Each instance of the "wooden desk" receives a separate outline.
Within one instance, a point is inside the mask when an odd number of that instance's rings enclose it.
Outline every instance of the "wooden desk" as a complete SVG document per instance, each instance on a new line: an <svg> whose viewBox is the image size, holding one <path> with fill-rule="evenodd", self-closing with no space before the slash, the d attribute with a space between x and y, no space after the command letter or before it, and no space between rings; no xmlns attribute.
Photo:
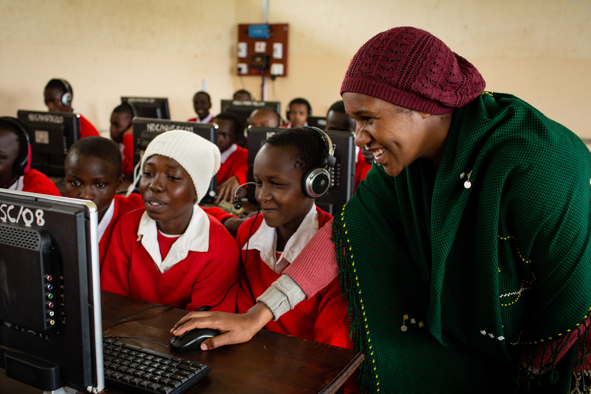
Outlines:
<svg viewBox="0 0 591 394"><path fill-rule="evenodd" d="M272 332L262 329L250 342L238 345L228 346L205 352L199 350L180 354L180 357L207 364L212 368L208 377L192 388L188 393L220 394L233 393L279 393L283 394L300 393L336 393L348 377L356 370L365 357L357 351L339 348ZM169 330L187 311L174 308L156 308L132 317L128 321L103 323L103 336L130 336L148 339L167 344L170 337ZM116 319L144 309L152 304L102 291L103 319ZM128 339L120 341L171 354L169 349L152 343ZM120 393L121 391L109 389L107 393Z"/></svg>

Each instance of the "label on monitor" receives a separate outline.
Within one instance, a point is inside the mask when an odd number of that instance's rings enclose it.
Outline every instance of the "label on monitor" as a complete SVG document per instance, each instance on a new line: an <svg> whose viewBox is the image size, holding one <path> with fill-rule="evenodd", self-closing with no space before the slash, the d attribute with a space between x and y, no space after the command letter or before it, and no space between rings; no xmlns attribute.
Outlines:
<svg viewBox="0 0 591 394"><path fill-rule="evenodd" d="M38 144L49 144L49 132L44 130L35 130L35 142Z"/></svg>

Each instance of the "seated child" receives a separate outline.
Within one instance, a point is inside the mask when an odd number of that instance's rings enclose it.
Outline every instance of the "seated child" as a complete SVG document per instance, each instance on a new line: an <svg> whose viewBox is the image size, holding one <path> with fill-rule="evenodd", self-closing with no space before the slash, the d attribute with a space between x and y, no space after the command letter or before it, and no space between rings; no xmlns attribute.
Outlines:
<svg viewBox="0 0 591 394"><path fill-rule="evenodd" d="M217 182L218 186L218 196L217 201L233 201L233 194L237 187L247 181L248 165L248 151L237 145L239 134L242 130L241 122L234 114L222 112L215 117L214 121L218 126L218 133L217 144L221 154L221 165L218 172Z"/></svg>
<svg viewBox="0 0 591 394"><path fill-rule="evenodd" d="M133 116L133 110L130 104L126 103L122 103L113 110L110 120L110 135L112 140L119 145L122 156L122 170L123 174L132 176L134 167L133 164L134 159L133 144L133 126L132 122Z"/></svg>
<svg viewBox="0 0 591 394"><path fill-rule="evenodd" d="M30 147L28 138L31 134L30 130L27 125L15 118L9 117L0 117L0 187L6 189L30 192L50 195L61 196L61 194L53 182L46 176L40 172L30 168Z"/></svg>
<svg viewBox="0 0 591 394"><path fill-rule="evenodd" d="M50 112L77 112L72 108L73 90L70 84L65 79L53 79L49 81L44 90L44 98L45 104ZM80 138L83 138L91 136L100 136L94 125L88 121L85 117L80 114Z"/></svg>
<svg viewBox="0 0 591 394"><path fill-rule="evenodd" d="M242 89L240 89L233 94L233 100L242 101L249 101L253 100L251 93L249 91Z"/></svg>
<svg viewBox="0 0 591 394"><path fill-rule="evenodd" d="M247 120L248 126L259 127L270 127L275 128L279 127L280 123L280 116L273 110L266 108L261 108L253 111Z"/></svg>
<svg viewBox="0 0 591 394"><path fill-rule="evenodd" d="M308 128L287 129L270 137L254 159L254 179L256 183L256 197L262 213L245 221L238 231L237 241L240 248L245 271L241 279L237 302L237 312L245 313L256 304L257 298L280 276L282 271L295 259L314 234L333 217L315 206L314 199L307 197L302 190L302 177L309 169L320 166L327 153L327 147L318 133ZM269 330L331 345L353 349L353 344L349 337L347 310L347 303L343 300L341 287L337 278L314 297L301 302L294 309L266 325Z"/></svg>
<svg viewBox="0 0 591 394"><path fill-rule="evenodd" d="M306 126L307 124L307 117L312 114L312 110L310 105L308 101L302 98L296 98L291 101L288 106L287 110L287 114L288 122L285 126L287 128L292 128Z"/></svg>
<svg viewBox="0 0 591 394"><path fill-rule="evenodd" d="M99 223L98 228L99 252L100 267L102 268L113 231L120 217L133 210L143 207L142 198L137 194L131 194L128 198L115 193L123 181L121 166L122 159L119 147L111 140L100 137L88 137L75 142L68 152L65 162L65 189L67 197L89 200L93 201L97 207Z"/></svg>
<svg viewBox="0 0 591 394"><path fill-rule="evenodd" d="M203 91L200 91L195 94L193 98L194 109L197 116L188 120L189 122L206 123L212 123L213 119L212 115L209 111L211 108L211 99L209 94Z"/></svg>
<svg viewBox="0 0 591 394"><path fill-rule="evenodd" d="M356 124L355 120L348 116L345 110L344 102L341 100L334 103L329 109L327 114L325 131L329 131L333 130L340 131L350 131L355 133L356 129ZM356 190L360 182L366 178L367 174L371 168L374 160L374 155L364 147L360 148L356 146L356 150L355 181L354 186Z"/></svg>
<svg viewBox="0 0 591 394"><path fill-rule="evenodd" d="M133 211L123 216L115 228L101 274L101 286L103 290L151 302L192 310L206 306L223 311L234 311L237 291L236 286L231 286L237 281L239 255L234 239L222 225L203 211L197 204L206 193L212 177L217 171L220 162L219 149L212 143L190 132L178 130L161 133L147 147L141 162L140 192L145 208Z"/></svg>

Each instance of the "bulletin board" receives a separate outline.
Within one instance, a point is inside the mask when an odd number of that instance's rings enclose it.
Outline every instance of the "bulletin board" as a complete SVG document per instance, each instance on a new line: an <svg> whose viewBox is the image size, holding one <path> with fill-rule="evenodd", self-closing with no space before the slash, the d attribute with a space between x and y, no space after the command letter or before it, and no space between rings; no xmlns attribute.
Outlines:
<svg viewBox="0 0 591 394"><path fill-rule="evenodd" d="M238 24L237 66L237 75L242 76L253 76L284 77L288 77L288 37L289 29L288 24L272 24L264 25L268 28L269 38L253 38L249 33L250 26L262 26L262 24Z"/></svg>

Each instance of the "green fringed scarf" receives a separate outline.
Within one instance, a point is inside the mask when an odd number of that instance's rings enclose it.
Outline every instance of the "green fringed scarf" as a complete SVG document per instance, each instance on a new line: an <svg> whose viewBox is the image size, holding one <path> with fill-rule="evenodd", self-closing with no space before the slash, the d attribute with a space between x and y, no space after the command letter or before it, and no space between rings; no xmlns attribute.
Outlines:
<svg viewBox="0 0 591 394"><path fill-rule="evenodd" d="M576 349L571 350L558 365L551 358L543 362L546 372L539 378L523 379L530 369L522 367L520 361L522 350L528 351L528 365L551 342L553 358L590 313L591 295L590 197L591 155L579 137L512 95L484 93L470 104L455 111L441 164L438 169L429 162L420 158L396 177L390 177L376 164L354 196L335 218L333 232L342 284L348 298L352 333L357 349L367 355L360 374L365 392L402 393L496 393L520 390L562 392L568 389ZM464 187L468 176L471 188Z"/></svg>

